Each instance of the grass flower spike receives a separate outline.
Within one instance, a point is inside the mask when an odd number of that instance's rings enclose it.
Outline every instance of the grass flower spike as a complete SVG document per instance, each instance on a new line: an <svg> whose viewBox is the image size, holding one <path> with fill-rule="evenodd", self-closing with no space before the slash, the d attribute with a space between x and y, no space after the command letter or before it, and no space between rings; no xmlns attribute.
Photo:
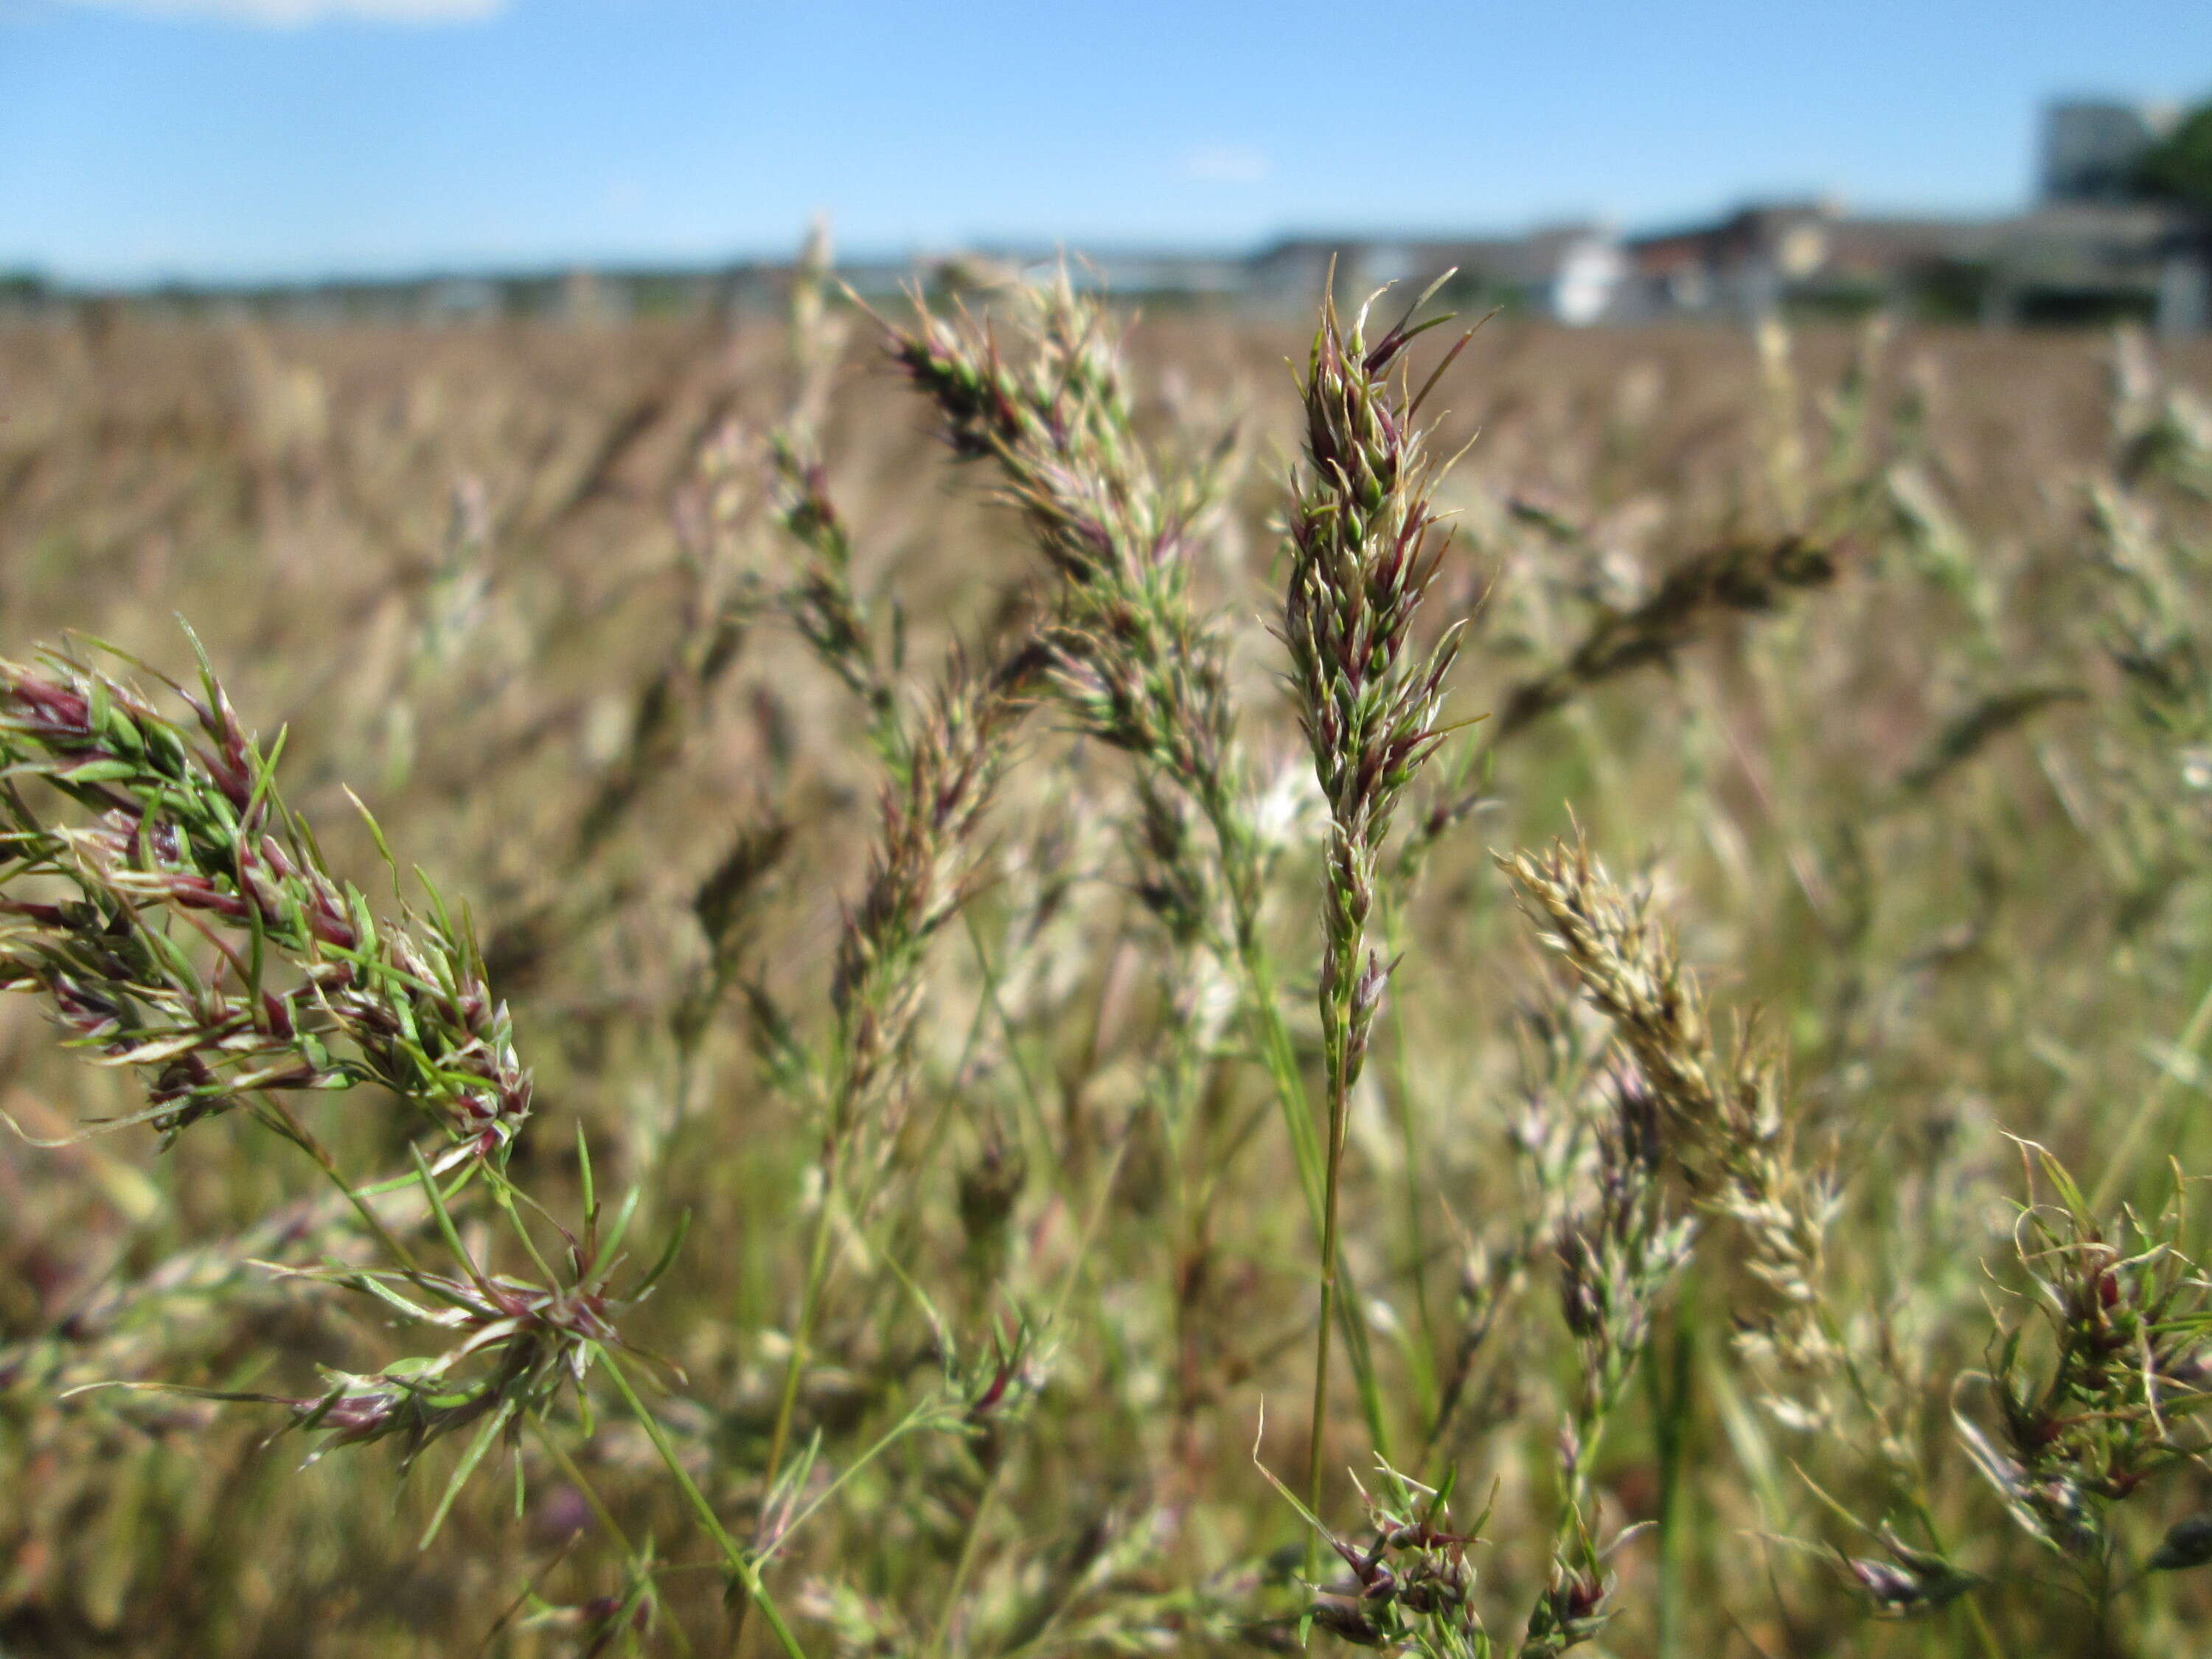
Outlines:
<svg viewBox="0 0 2212 1659"><path fill-rule="evenodd" d="M1319 1000L1328 1094L1319 1322L1309 1453L1309 1501L1318 1510L1328 1411L1329 1350L1336 1310L1341 1170L1351 1099L1392 968L1365 943L1393 810L1405 789L1443 738L1437 715L1463 624L1454 623L1424 655L1413 638L1413 624L1444 549L1430 492L1437 474L1416 422L1425 393L1411 392L1407 348L1432 324L1413 325L1413 311L1370 343L1364 307L1346 328L1331 301L1314 341L1303 386L1308 460L1291 507L1289 569L1282 631L1291 659L1291 683L1329 817L1322 884L1323 938Z"/></svg>

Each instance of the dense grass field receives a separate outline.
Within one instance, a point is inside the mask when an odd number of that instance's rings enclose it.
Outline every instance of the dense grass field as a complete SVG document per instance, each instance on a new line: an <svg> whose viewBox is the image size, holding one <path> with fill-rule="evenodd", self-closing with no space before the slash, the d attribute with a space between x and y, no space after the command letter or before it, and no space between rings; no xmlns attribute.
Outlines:
<svg viewBox="0 0 2212 1659"><path fill-rule="evenodd" d="M2180 1656L2212 1615L2212 1483L2192 1415L2212 1367L2198 1182L2212 1157L2212 348L2084 333L1571 331L1502 318L1480 329L1408 416L1452 329L1411 343L1412 368L1309 362L1310 327L1184 314L1132 320L1005 291L967 295L997 355L945 304L896 359L878 323L804 291L792 322L299 329L98 317L0 331L0 739L10 768L0 1104L22 1133L0 1140L0 1655L1170 1654L1375 1645L1443 1654ZM206 699L183 617L274 773L237 761L158 677ZM1372 562L1437 514L1425 595Z"/></svg>

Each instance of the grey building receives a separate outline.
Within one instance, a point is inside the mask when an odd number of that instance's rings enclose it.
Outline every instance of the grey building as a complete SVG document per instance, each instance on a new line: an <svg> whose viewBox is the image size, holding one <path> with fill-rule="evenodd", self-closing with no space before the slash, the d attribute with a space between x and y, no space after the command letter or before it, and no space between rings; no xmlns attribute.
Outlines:
<svg viewBox="0 0 2212 1659"><path fill-rule="evenodd" d="M1980 222L1850 214L1832 201L1752 204L1717 222L1631 239L1625 249L1630 276L1616 314L1629 319L1679 315L1753 318L1788 307L1847 311L1908 307L1922 296L1942 289L1949 274L1986 261L1995 237L1994 225Z"/></svg>
<svg viewBox="0 0 2212 1659"><path fill-rule="evenodd" d="M1692 316L1741 320L1787 311L1849 313L1878 310L1996 326L2026 324L2094 324L2133 317L2172 334L2194 333L2206 326L2209 241L2200 216L2162 204L2122 200L2074 199L2042 204L2023 213L1982 220L1855 215L1832 202L1750 204L1716 222L1631 239L1624 247L1629 273L1609 316L1624 321Z"/></svg>
<svg viewBox="0 0 2212 1659"><path fill-rule="evenodd" d="M2069 98L2050 103L2044 111L2039 158L2039 199L2045 204L2120 202L2129 198L2134 167L2145 152L2173 128L2179 114L2172 107L2157 104Z"/></svg>
<svg viewBox="0 0 2212 1659"><path fill-rule="evenodd" d="M1261 250L1246 262L1249 293L1255 302L1278 308L1305 308L1317 300L1327 286L1333 264L1339 301L1354 302L1388 283L1407 290L1407 298L1450 271L1455 301L1469 305L1496 303L1519 307L1571 325L1587 325L1611 316L1627 267L1616 234L1602 225L1571 224L1545 227L1519 235L1482 237L1303 236L1286 239Z"/></svg>
<svg viewBox="0 0 2212 1659"><path fill-rule="evenodd" d="M1987 319L1994 323L2094 321L2114 316L2136 315L2170 334L2192 333L2204 327L2203 294L2208 251L2200 217L2185 210L2155 203L2075 199L2045 204L1997 225L1990 264Z"/></svg>

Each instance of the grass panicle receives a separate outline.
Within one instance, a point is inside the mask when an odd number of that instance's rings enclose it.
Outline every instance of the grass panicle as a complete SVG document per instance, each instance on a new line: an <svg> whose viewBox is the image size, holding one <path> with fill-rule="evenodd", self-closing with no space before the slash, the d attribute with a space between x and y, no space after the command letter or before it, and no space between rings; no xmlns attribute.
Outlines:
<svg viewBox="0 0 2212 1659"><path fill-rule="evenodd" d="M1747 330L1564 331L1506 307L1456 344L1425 318L1502 296L1468 274L1399 314L1322 302L1317 331L1178 299L1135 325L1085 270L937 266L896 324L840 289L824 228L793 266L783 307L465 327L143 318L128 304L0 328L0 531L16 637L113 637L0 664L0 1649L38 1655L914 1655L933 1659L1372 1650L1457 1659L1579 1652L2154 1659L2195 1650L2212 1605L2200 1171L2212 1012L2212 440L2201 349L2184 341L1769 319ZM465 908L394 858L349 779Z"/></svg>

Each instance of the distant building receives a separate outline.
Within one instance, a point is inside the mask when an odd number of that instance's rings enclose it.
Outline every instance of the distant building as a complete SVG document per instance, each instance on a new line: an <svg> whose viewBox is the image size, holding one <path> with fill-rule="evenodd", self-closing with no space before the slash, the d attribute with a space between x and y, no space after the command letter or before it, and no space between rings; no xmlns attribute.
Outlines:
<svg viewBox="0 0 2212 1659"><path fill-rule="evenodd" d="M1522 307L1569 325L1584 325L1608 317L1627 268L1616 235L1602 226L1574 224L1542 228L1518 236L1471 238L1297 237L1273 243L1247 260L1247 291L1256 302L1284 308L1306 308L1324 292L1333 264L1339 300L1358 300L1387 283L1417 292L1450 272L1454 300L1468 306L1492 303Z"/></svg>
<svg viewBox="0 0 2212 1659"><path fill-rule="evenodd" d="M1625 252L1616 238L1593 232L1565 240L1552 253L1548 273L1542 280L1540 304L1556 320L1578 326L1603 321L1614 309L1629 268Z"/></svg>
<svg viewBox="0 0 2212 1659"><path fill-rule="evenodd" d="M2179 112L2168 106L2112 100L2064 100L2045 106L2041 138L2039 198L2045 204L2119 202L2129 198L2135 167L2144 153L2173 128Z"/></svg>
<svg viewBox="0 0 2212 1659"><path fill-rule="evenodd" d="M2048 204L1999 224L1990 261L1988 320L1995 324L2089 322L2130 315L2173 334L2196 332L2203 326L2202 293L2207 254L2202 228L2192 214L2162 204L2078 199Z"/></svg>
<svg viewBox="0 0 2212 1659"><path fill-rule="evenodd" d="M976 251L986 262L1026 276L1046 275L1065 265L1072 285L1079 290L1166 298L1242 298L1250 285L1249 260L1244 256L1146 248L1025 249L988 246Z"/></svg>
<svg viewBox="0 0 2212 1659"><path fill-rule="evenodd" d="M1626 262L1636 282L1623 301L1622 313L1632 318L1677 314L1758 315L1772 309L1788 283L1813 276L1826 260L1835 210L1828 204L1783 204L1748 206L1715 223L1677 228L1632 239L1625 248Z"/></svg>
<svg viewBox="0 0 2212 1659"><path fill-rule="evenodd" d="M1850 215L1832 201L1751 204L1716 222L1631 239L1623 248L1630 277L1615 313L1626 320L1669 316L1756 317L1789 307L1844 312L1903 307L1955 284L1954 274L1987 258L1993 237L1992 227L1980 222Z"/></svg>
<svg viewBox="0 0 2212 1659"><path fill-rule="evenodd" d="M1688 316L1743 319L1784 312L1844 314L1883 310L1939 320L1979 321L1990 325L2141 320L2174 334L2197 332L2206 325L2209 246L2201 220L2185 210L2155 203L2084 198L2046 203L2018 215L1980 220L1852 215L1832 202L1753 204L1716 222L1632 239L1623 246L1630 276L1608 315L1623 321Z"/></svg>

